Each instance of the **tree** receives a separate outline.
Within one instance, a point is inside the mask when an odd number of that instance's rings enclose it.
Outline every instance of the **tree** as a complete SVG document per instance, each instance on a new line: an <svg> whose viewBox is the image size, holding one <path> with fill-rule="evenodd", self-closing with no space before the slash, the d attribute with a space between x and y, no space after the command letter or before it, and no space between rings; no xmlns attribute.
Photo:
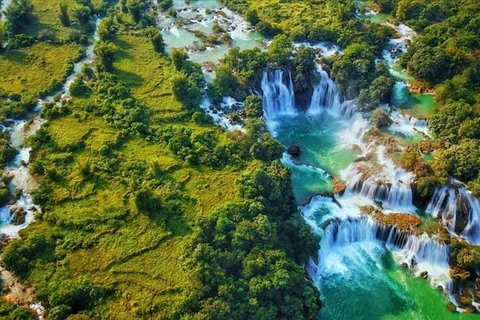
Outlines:
<svg viewBox="0 0 480 320"><path fill-rule="evenodd" d="M76 19L81 26L83 26L87 24L90 20L91 10L88 6L81 5L77 5L74 9L73 14Z"/></svg>
<svg viewBox="0 0 480 320"><path fill-rule="evenodd" d="M262 99L256 95L251 95L246 98L244 103L246 116L249 118L259 118L263 116L263 112Z"/></svg>
<svg viewBox="0 0 480 320"><path fill-rule="evenodd" d="M196 84L184 74L180 74L173 77L172 82L173 92L176 99L181 102L183 106L188 110L186 111L192 112L196 110L200 104L202 100L202 95L200 90Z"/></svg>
<svg viewBox="0 0 480 320"><path fill-rule="evenodd" d="M164 53L165 49L166 46L163 38L160 32L157 29L157 32L153 35L151 37L151 41L155 51L159 53Z"/></svg>
<svg viewBox="0 0 480 320"><path fill-rule="evenodd" d="M3 44L7 29L4 22L2 21L0 21L0 51L1 53L4 49L4 48Z"/></svg>
<svg viewBox="0 0 480 320"><path fill-rule="evenodd" d="M126 5L127 8L131 14L134 21L137 23L141 20L142 16L143 4L141 0L127 0Z"/></svg>
<svg viewBox="0 0 480 320"><path fill-rule="evenodd" d="M253 144L250 149L250 152L254 158L268 162L280 159L284 151L284 148L278 141L271 137L271 135L267 133L260 136L258 141Z"/></svg>
<svg viewBox="0 0 480 320"><path fill-rule="evenodd" d="M291 40L288 36L284 34L276 35L269 47L268 54L271 62L279 66L284 65L289 59L292 53L293 49L293 44Z"/></svg>
<svg viewBox="0 0 480 320"><path fill-rule="evenodd" d="M10 25L14 33L18 33L22 31L26 25L28 25L33 18L33 13L34 7L30 0L12 0L11 4L7 8L5 11L5 18Z"/></svg>
<svg viewBox="0 0 480 320"><path fill-rule="evenodd" d="M216 71L216 76L209 87L209 90L214 90L217 97L216 102L225 96L234 96L235 93L239 91L240 85L237 79L233 74L231 69L226 66L222 66Z"/></svg>
<svg viewBox="0 0 480 320"><path fill-rule="evenodd" d="M188 56L182 48L172 48L170 55L171 57L172 62L178 72L179 71L182 69L184 63L188 58Z"/></svg>
<svg viewBox="0 0 480 320"><path fill-rule="evenodd" d="M109 72L112 70L113 66L114 56L118 49L113 43L106 41L98 41L94 48L94 52L98 59L99 64L100 68L105 70L105 71Z"/></svg>
<svg viewBox="0 0 480 320"><path fill-rule="evenodd" d="M316 79L316 67L315 60L316 56L314 50L309 47L301 46L297 52L294 57L293 63L295 70L295 78L294 76L295 90L297 92L303 92L311 89Z"/></svg>
<svg viewBox="0 0 480 320"><path fill-rule="evenodd" d="M79 97L84 97L88 95L90 91L90 88L84 83L83 78L81 74L79 74L74 80L70 86L69 90L72 96Z"/></svg>
<svg viewBox="0 0 480 320"><path fill-rule="evenodd" d="M460 139L459 134L459 130L461 126L465 121L474 119L476 117L474 108L470 105L462 101L457 102L452 102L448 103L432 116L429 122L429 127L433 134L440 138L446 139L448 142L457 143ZM466 128L462 128L462 133L467 135Z"/></svg>
<svg viewBox="0 0 480 320"><path fill-rule="evenodd" d="M388 113L384 108L378 108L372 112L370 119L371 123L377 128L382 128L390 126L393 122Z"/></svg>
<svg viewBox="0 0 480 320"><path fill-rule="evenodd" d="M348 99L352 99L358 96L361 90L368 88L375 73L374 55L371 47L366 43L356 43L350 45L345 49L344 54L337 58L334 62L331 74L333 79L338 83L340 91L345 94Z"/></svg>
<svg viewBox="0 0 480 320"><path fill-rule="evenodd" d="M173 5L173 0L161 0L160 2L159 0L158 6L162 11L166 11L172 7Z"/></svg>
<svg viewBox="0 0 480 320"><path fill-rule="evenodd" d="M100 40L103 41L111 40L113 35L115 31L115 26L113 21L111 18L107 17L102 20L98 27L98 35Z"/></svg>
<svg viewBox="0 0 480 320"><path fill-rule="evenodd" d="M64 1L61 1L59 4L59 18L63 26L68 27L69 27L71 23L68 10L68 3Z"/></svg>

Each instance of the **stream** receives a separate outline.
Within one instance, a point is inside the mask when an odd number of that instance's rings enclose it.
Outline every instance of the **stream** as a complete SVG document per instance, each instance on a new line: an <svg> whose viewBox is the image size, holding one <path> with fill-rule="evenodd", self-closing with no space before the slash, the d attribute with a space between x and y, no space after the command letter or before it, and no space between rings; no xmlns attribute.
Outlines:
<svg viewBox="0 0 480 320"><path fill-rule="evenodd" d="M9 131L11 135L11 145L18 150L17 156L3 169L3 180L7 181L7 186L14 196L8 205L0 208L0 235L6 236L10 238L17 238L19 231L27 227L34 219L34 214L41 209L33 203L31 192L38 187L37 183L29 172L29 161L31 148L24 146L25 140L37 132L45 121L39 114L44 103L54 101L54 97L60 94L60 98L57 103L70 98L69 88L76 76L80 73L84 65L93 64L94 56L93 50L95 41L99 39L96 31L92 42L86 49L84 57L73 66L73 70L65 80L61 89L43 99L39 99L36 106L30 114L24 119L7 119L8 126L1 126L2 130ZM2 268L1 273L1 277L3 282L10 287L12 293L20 299L24 299L30 304L30 308L37 316L39 320L44 319L46 310L39 302L31 301L31 295L25 287L21 286L10 273ZM25 215L23 221L14 222L15 214ZM95 24L97 28L102 19L96 17Z"/></svg>

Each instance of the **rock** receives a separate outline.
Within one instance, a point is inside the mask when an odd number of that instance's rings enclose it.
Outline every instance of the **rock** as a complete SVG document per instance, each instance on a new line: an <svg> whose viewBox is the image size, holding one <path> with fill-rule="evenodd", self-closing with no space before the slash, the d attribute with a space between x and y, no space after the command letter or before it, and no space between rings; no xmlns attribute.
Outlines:
<svg viewBox="0 0 480 320"><path fill-rule="evenodd" d="M346 184L345 184L337 179L335 176L333 179L333 188L334 194L336 194L342 196L344 193L346 189Z"/></svg>
<svg viewBox="0 0 480 320"><path fill-rule="evenodd" d="M407 263L404 262L400 265L404 268L408 268L409 267Z"/></svg>
<svg viewBox="0 0 480 320"><path fill-rule="evenodd" d="M27 209L30 211L37 212L38 211L37 207L33 205L34 206L32 206Z"/></svg>
<svg viewBox="0 0 480 320"><path fill-rule="evenodd" d="M438 285L437 287L437 291L438 290L443 292L444 290L444 288L440 285Z"/></svg>
<svg viewBox="0 0 480 320"><path fill-rule="evenodd" d="M420 276L424 279L428 279L428 271L425 271L421 272Z"/></svg>
<svg viewBox="0 0 480 320"><path fill-rule="evenodd" d="M294 144L287 148L287 153L291 155L292 157L296 158L300 157L301 153L300 145Z"/></svg>
<svg viewBox="0 0 480 320"><path fill-rule="evenodd" d="M451 313L456 313L457 311L457 309L455 305L451 302L449 302L446 307L448 311L453 312Z"/></svg>
<svg viewBox="0 0 480 320"><path fill-rule="evenodd" d="M455 266L450 268L449 273L450 277L455 280L461 281L465 281L471 277L471 273L468 271L463 269L458 266Z"/></svg>
<svg viewBox="0 0 480 320"><path fill-rule="evenodd" d="M355 144L355 145L352 146L353 151L358 154L360 154L362 152L361 147Z"/></svg>
<svg viewBox="0 0 480 320"><path fill-rule="evenodd" d="M23 190L22 189L18 189L18 188L14 191L13 196L15 200L19 200L21 197L23 193Z"/></svg>
<svg viewBox="0 0 480 320"><path fill-rule="evenodd" d="M12 224L15 225L20 225L24 223L25 221L26 212L25 212L23 208L16 208L16 210L11 212L13 216L12 219Z"/></svg>
<svg viewBox="0 0 480 320"><path fill-rule="evenodd" d="M465 228L468 223L470 207L468 200L463 195L459 195L457 198L456 209L456 213L454 229L456 233L461 233Z"/></svg>
<svg viewBox="0 0 480 320"><path fill-rule="evenodd" d="M468 313L475 313L475 308L472 306L468 306L465 308L465 312Z"/></svg>
<svg viewBox="0 0 480 320"><path fill-rule="evenodd" d="M475 298L479 300L480 300L480 290L475 290Z"/></svg>
<svg viewBox="0 0 480 320"><path fill-rule="evenodd" d="M21 160L21 165L25 167L26 167L30 164L29 163L23 160Z"/></svg>
<svg viewBox="0 0 480 320"><path fill-rule="evenodd" d="M461 307L465 308L472 305L472 298L469 293L464 293L466 294L458 295L456 298L457 301Z"/></svg>

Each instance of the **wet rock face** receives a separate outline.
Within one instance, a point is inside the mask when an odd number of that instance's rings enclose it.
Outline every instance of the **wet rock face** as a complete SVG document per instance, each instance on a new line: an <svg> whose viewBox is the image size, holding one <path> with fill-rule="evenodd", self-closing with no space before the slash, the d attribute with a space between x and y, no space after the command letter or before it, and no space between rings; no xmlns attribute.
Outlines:
<svg viewBox="0 0 480 320"><path fill-rule="evenodd" d="M25 221L26 212L25 211L23 208L19 207L12 206L10 209L12 216L12 224L15 225L20 225L24 223Z"/></svg>
<svg viewBox="0 0 480 320"><path fill-rule="evenodd" d="M460 281L464 281L468 280L471 276L471 273L468 271L461 268L457 266L453 266L449 271L449 274L452 279Z"/></svg>
<svg viewBox="0 0 480 320"><path fill-rule="evenodd" d="M466 199L463 195L459 195L457 199L456 208L456 213L454 225L454 231L457 233L461 233L465 228L468 223L470 209L468 199Z"/></svg>
<svg viewBox="0 0 480 320"><path fill-rule="evenodd" d="M344 193L346 189L346 184L345 184L337 179L335 176L333 179L333 186L334 194L336 194L342 196Z"/></svg>
<svg viewBox="0 0 480 320"><path fill-rule="evenodd" d="M288 154L295 158L299 158L301 154L301 150L299 145L295 144L288 147L287 152Z"/></svg>

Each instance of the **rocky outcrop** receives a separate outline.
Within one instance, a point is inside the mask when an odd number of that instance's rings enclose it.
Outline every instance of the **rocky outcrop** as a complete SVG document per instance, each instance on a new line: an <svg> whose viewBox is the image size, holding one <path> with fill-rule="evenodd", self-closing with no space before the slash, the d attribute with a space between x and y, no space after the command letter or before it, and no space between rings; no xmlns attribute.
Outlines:
<svg viewBox="0 0 480 320"><path fill-rule="evenodd" d="M458 266L453 266L455 267L450 268L449 273L450 277L455 280L460 281L464 281L468 280L471 276L471 273L468 271Z"/></svg>
<svg viewBox="0 0 480 320"><path fill-rule="evenodd" d="M383 214L383 212L375 208L370 206L371 207L363 207L362 210L363 213L371 216L374 220L383 225L389 227L394 227L399 230L406 233L412 234L417 233L418 227L422 224L422 220L418 217L407 213L391 213L387 215Z"/></svg>
<svg viewBox="0 0 480 320"><path fill-rule="evenodd" d="M301 154L301 150L299 145L295 144L293 144L287 148L287 153L293 157L294 158L299 158Z"/></svg>
<svg viewBox="0 0 480 320"><path fill-rule="evenodd" d="M343 195L346 189L346 184L340 181L338 178L335 177L334 176L332 181L334 194L341 196Z"/></svg>
<svg viewBox="0 0 480 320"><path fill-rule="evenodd" d="M14 206L13 205L10 209L12 216L12 224L15 225L20 225L24 223L25 223L26 212L23 208Z"/></svg>

